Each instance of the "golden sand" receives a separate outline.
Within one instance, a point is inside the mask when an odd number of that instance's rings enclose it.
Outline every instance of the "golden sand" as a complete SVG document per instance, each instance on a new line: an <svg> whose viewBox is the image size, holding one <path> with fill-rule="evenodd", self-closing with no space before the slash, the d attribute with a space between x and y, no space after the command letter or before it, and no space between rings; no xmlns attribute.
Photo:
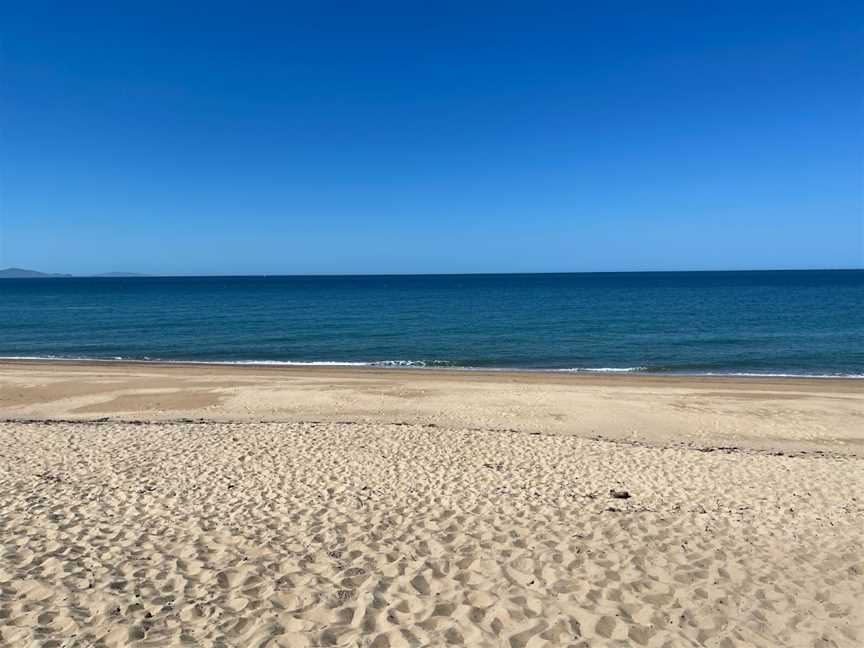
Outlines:
<svg viewBox="0 0 864 648"><path fill-rule="evenodd" d="M526 646L860 646L864 640L864 458L864 397L857 381L692 379L524 374L65 363L1 363L0 376L0 646Z"/></svg>

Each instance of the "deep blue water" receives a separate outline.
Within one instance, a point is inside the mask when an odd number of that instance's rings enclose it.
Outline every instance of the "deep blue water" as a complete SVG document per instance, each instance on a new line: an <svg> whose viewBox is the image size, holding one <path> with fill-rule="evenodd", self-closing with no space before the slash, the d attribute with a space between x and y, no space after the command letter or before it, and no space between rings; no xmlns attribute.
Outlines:
<svg viewBox="0 0 864 648"><path fill-rule="evenodd" d="M414 364L484 368L641 370L698 373L760 373L864 376L864 271L739 272L303 277L96 278L0 280L0 356L219 361L255 361Z"/></svg>

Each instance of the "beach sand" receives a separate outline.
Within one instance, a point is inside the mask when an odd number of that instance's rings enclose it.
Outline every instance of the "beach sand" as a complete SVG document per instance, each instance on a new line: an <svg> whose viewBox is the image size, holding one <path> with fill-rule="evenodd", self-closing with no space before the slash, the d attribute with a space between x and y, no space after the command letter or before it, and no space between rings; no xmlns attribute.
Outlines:
<svg viewBox="0 0 864 648"><path fill-rule="evenodd" d="M113 363L1 362L0 384L0 646L459 646L860 646L864 641L864 383L852 380L707 378Z"/></svg>

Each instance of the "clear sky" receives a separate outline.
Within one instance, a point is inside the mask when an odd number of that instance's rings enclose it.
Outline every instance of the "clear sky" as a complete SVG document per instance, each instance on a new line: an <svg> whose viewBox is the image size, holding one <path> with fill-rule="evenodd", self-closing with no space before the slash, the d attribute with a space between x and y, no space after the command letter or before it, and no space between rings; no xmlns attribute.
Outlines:
<svg viewBox="0 0 864 648"><path fill-rule="evenodd" d="M855 2L492 2L197 3L32 2L6 3L2 13L0 265L76 273L127 271L162 274L495 272L846 267L862 267L862 153L864 149L864 3Z"/></svg>

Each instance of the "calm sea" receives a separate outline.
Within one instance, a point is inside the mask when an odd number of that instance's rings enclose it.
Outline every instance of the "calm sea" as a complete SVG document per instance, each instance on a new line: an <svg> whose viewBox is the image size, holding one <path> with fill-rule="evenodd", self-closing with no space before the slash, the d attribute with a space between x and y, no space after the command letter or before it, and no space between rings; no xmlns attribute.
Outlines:
<svg viewBox="0 0 864 648"><path fill-rule="evenodd" d="M397 366L755 374L864 375L864 271L739 272L299 277L97 278L0 280L0 356L19 357L181 360L232 362L358 364Z"/></svg>

